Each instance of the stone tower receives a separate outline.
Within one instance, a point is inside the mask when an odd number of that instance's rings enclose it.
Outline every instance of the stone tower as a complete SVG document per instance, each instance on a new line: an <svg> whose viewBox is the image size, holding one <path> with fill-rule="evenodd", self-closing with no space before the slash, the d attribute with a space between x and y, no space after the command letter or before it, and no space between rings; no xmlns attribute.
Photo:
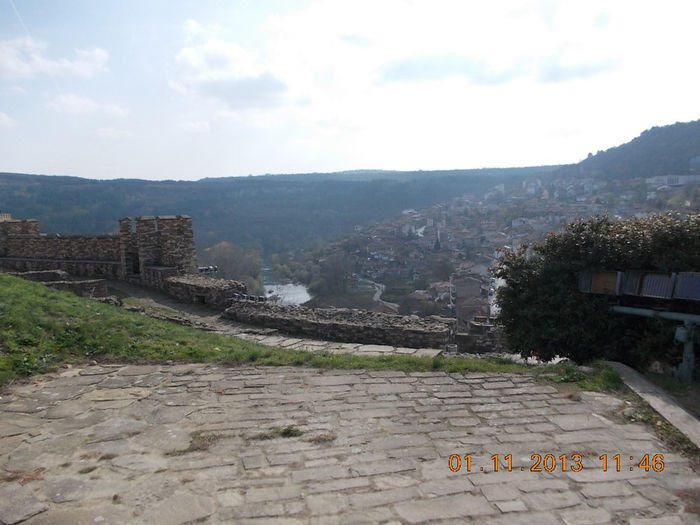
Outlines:
<svg viewBox="0 0 700 525"><path fill-rule="evenodd" d="M178 273L197 273L197 263L193 229L191 217L184 215L175 216L158 216L156 220L157 225L160 262L162 266L178 268Z"/></svg>

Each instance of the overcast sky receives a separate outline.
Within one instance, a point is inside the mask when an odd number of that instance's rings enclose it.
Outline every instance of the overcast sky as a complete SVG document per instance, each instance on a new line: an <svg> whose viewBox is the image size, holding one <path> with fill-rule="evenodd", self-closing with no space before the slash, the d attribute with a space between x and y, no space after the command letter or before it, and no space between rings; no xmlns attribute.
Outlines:
<svg viewBox="0 0 700 525"><path fill-rule="evenodd" d="M629 141L649 127L700 118L699 1L439 0L355 0L320 1L272 0L0 0L0 171L74 175L90 178L194 179L209 177L361 169L440 169L519 166L578 162L588 154Z"/></svg>

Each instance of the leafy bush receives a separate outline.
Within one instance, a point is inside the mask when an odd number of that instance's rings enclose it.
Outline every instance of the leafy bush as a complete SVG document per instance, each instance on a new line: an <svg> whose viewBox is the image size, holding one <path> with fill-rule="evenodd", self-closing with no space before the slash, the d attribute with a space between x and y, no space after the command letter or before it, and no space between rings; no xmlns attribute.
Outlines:
<svg viewBox="0 0 700 525"><path fill-rule="evenodd" d="M656 358L674 365L680 357L680 349L673 345L673 324L610 312L608 297L579 293L576 279L580 272L605 270L692 271L700 269L700 213L683 218L677 215L654 216L646 219L632 219L616 221L602 215L570 223L562 232L549 235L544 243L503 255L495 273L507 282L498 291L497 299L501 307L500 321L512 349L528 356L534 355L547 360L557 355L568 357L578 363L600 358L612 358L640 366Z"/></svg>

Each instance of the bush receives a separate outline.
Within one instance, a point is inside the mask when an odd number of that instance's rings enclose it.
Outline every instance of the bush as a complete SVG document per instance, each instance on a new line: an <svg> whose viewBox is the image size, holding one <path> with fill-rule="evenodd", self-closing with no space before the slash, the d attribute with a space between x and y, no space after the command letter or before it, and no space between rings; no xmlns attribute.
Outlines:
<svg viewBox="0 0 700 525"><path fill-rule="evenodd" d="M675 364L680 354L673 344L673 323L656 321L610 312L608 297L583 294L578 291L577 277L580 272L605 270L696 271L700 268L700 213L683 218L677 215L654 216L650 218L617 221L599 216L570 223L562 232L549 235L546 241L531 248L508 253L500 259L496 275L506 280L506 285L498 290L497 298L501 308L500 320L512 350L549 360L558 354L580 363L599 358L616 359L639 366L656 359Z"/></svg>

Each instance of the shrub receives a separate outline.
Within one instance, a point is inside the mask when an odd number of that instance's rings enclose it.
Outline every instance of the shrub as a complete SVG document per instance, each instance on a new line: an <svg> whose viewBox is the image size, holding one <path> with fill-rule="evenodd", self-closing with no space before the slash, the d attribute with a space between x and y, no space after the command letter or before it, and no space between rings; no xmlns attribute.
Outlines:
<svg viewBox="0 0 700 525"><path fill-rule="evenodd" d="M611 312L608 297L583 294L578 291L577 276L582 271L618 270L691 271L700 269L700 213L683 218L677 215L666 215L616 221L604 215L569 223L562 232L550 234L543 243L506 254L499 260L496 275L506 280L506 285L498 290L497 298L501 308L500 320L512 350L549 360L556 355L568 357L577 362L586 362L597 358L618 359L638 366L656 358L674 365L680 357L679 348L673 345L673 323L655 321Z"/></svg>

